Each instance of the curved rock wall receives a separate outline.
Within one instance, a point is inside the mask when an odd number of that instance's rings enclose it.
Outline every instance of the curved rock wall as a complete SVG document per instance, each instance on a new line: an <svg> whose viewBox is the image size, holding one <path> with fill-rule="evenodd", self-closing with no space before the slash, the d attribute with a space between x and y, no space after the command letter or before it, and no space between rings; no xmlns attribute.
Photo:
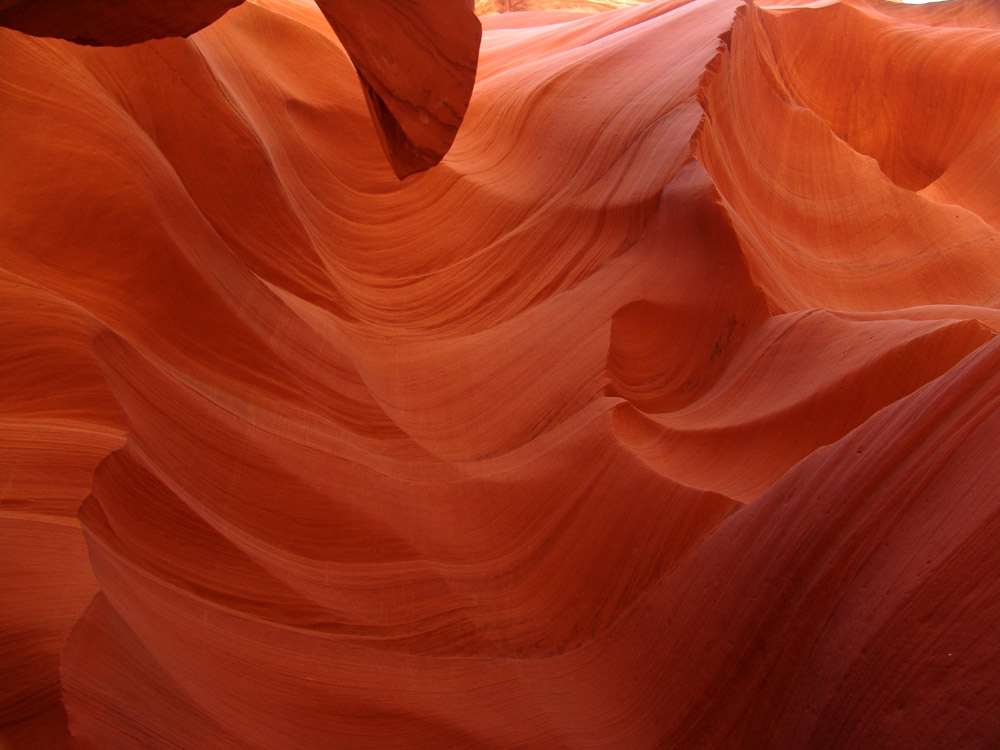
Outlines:
<svg viewBox="0 0 1000 750"><path fill-rule="evenodd" d="M664 0L586 17L536 11L484 17L475 88L468 106L421 88L423 80L461 92L478 61L456 51L464 77L419 77L421 53L462 47L479 28L472 14L405 25L384 5L382 44L346 31L353 9L295 0L244 3L195 35L118 48L86 47L0 28L0 312L2 328L0 671L0 738L12 747L144 748L510 747L541 748L988 748L1000 741L997 545L1000 395L996 77L1000 24L990 2L922 8L849 0L758 6L731 0ZM417 142L447 154L435 168L398 179L422 158Z"/></svg>

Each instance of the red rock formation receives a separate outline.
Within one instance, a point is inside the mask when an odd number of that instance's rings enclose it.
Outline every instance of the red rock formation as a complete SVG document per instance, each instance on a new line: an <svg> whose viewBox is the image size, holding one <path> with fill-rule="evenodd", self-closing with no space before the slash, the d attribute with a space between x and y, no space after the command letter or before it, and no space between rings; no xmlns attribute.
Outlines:
<svg viewBox="0 0 1000 750"><path fill-rule="evenodd" d="M65 715L60 698L59 657L69 632L97 591L76 513L89 492L94 469L105 456L123 445L125 426L121 414L91 355L91 340L102 329L98 321L63 297L6 270L0 272L0 467L0 568L3 584L0 588L0 707L0 748L59 748L68 742ZM6 207L11 195L0 188L0 202ZM16 163L10 150L3 156L3 165ZM18 215L5 213L4 226L10 226ZM3 136L14 147L17 137L10 131ZM3 265L13 257L4 246Z"/></svg>
<svg viewBox="0 0 1000 750"><path fill-rule="evenodd" d="M579 13L589 13L598 12L637 5L650 0L475 0L475 10L477 14L484 15L494 13L503 13L533 11L557 11Z"/></svg>
<svg viewBox="0 0 1000 750"><path fill-rule="evenodd" d="M0 739L15 747L143 748L510 747L842 748L993 747L1000 740L997 564L1000 282L995 273L997 184L988 178L998 136L990 61L1000 53L1000 22L988 3L947 11L851 1L745 7L737 0L660 1L583 18L538 11L485 18L477 87L453 147L437 168L399 182L426 142L446 150L464 103L430 97L382 52L420 61L431 47L382 15L392 51L327 25L317 9L292 0L244 4L195 36L109 50L0 30L0 296L3 329L2 454L0 668L18 678L0 692ZM369 123L381 103L400 140L377 139ZM474 30L468 14L454 26L430 15L426 29ZM449 62L464 59L459 36L445 34ZM347 7L324 6L331 17L362 23ZM355 74L387 83L359 95ZM429 130L406 130L426 107ZM382 147L404 153L388 168ZM440 79L454 93L471 80Z"/></svg>
<svg viewBox="0 0 1000 750"><path fill-rule="evenodd" d="M943 24L931 26L898 22L893 5L825 2L790 8L745 7L725 53L712 64L703 96L710 126L701 134L696 153L712 176L745 247L751 272L775 308L785 311L818 306L844 310L882 310L936 304L992 305L1000 288L1000 264L995 263L1000 241L1000 183L985 177L998 171L996 143L1000 135L1000 81L991 62L998 53L995 31Z"/></svg>
<svg viewBox="0 0 1000 750"><path fill-rule="evenodd" d="M393 0L367 0L363 4L350 0L319 0L318 5L342 41L358 72L367 103L385 152L400 179L435 165L450 148L467 109L476 76L481 30L470 0L423 0L417 3L400 3Z"/></svg>
<svg viewBox="0 0 1000 750"><path fill-rule="evenodd" d="M244 0L158 0L154 2L127 0L0 0L0 26L43 37L54 37L90 45L127 45L164 37L190 35L215 21L230 9L240 4Z"/></svg>
<svg viewBox="0 0 1000 750"><path fill-rule="evenodd" d="M389 0L369 0L363 4L344 0L320 0L319 5L341 40L355 66L384 150L400 179L437 164L450 147L467 108L475 79L481 31L470 0L424 0L402 4ZM243 0L209 0L146 3L116 0L3 0L0 4L0 26L43 37L55 37L90 45L128 45L152 39L189 35L207 26ZM262 3L290 13L295 19L308 14L308 9L295 1L272 0Z"/></svg>

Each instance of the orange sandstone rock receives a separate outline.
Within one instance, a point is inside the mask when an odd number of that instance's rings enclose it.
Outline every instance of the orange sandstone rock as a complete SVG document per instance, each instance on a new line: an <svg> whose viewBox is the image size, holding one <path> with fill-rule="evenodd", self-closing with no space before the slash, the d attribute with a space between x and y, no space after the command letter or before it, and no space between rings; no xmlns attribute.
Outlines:
<svg viewBox="0 0 1000 750"><path fill-rule="evenodd" d="M470 0L425 0L403 4L385 0L357 3L344 0L321 0L319 6L341 39L355 67L385 153L400 179L437 164L450 147L466 110L475 80L481 30ZM128 45L153 39L189 35L211 24L243 0L199 0L195 2L138 3L101 0L7 0L0 5L0 25L40 37L55 37L89 45ZM263 5L285 10L298 18L309 11L301 4L262 1Z"/></svg>
<svg viewBox="0 0 1000 750"><path fill-rule="evenodd" d="M174 36L187 36L212 23L244 0L198 0L191 2L180 0L159 0L155 2L134 2L130 0L3 0L0 4L0 25L36 36L61 38L87 45L129 45L152 39Z"/></svg>
<svg viewBox="0 0 1000 750"><path fill-rule="evenodd" d="M0 376L1 666L18 678L0 691L0 739L15 747L141 748L514 747L832 748L992 747L1000 741L997 637L998 297L995 182L989 179L997 134L991 68L1000 37L993 5L916 9L855 0L746 5L734 0L662 0L589 16L541 11L483 17L482 56L470 3L321 4L324 12L294 0L245 3L196 35L118 48L86 47L0 28Z"/></svg>
<svg viewBox="0 0 1000 750"><path fill-rule="evenodd" d="M374 121L384 150L400 179L437 164L450 147L465 114L475 81L481 30L470 0L424 0L414 3L399 3L392 0L370 0L362 4L349 0L319 0L318 5L340 38L357 70L369 111Z"/></svg>

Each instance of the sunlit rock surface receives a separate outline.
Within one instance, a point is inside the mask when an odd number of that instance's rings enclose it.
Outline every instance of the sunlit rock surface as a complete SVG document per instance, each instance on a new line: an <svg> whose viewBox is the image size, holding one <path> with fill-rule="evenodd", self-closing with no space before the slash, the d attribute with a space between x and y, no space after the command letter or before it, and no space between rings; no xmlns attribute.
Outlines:
<svg viewBox="0 0 1000 750"><path fill-rule="evenodd" d="M604 11L641 4L650 0L475 0L475 10L477 14L505 13L542 10L547 11L561 11L587 13Z"/></svg>
<svg viewBox="0 0 1000 750"><path fill-rule="evenodd" d="M0 744L16 748L932 748L991 748L1000 743L1000 527L1000 90L1000 10L984 0L913 6L852 0L746 5L738 0L656 1L589 16L544 8L482 16L482 48L472 2L426 4L426 16L399 15L410 3L351 3L262 0L239 5L196 34L122 47L85 46L0 28L0 425L0 673Z"/></svg>

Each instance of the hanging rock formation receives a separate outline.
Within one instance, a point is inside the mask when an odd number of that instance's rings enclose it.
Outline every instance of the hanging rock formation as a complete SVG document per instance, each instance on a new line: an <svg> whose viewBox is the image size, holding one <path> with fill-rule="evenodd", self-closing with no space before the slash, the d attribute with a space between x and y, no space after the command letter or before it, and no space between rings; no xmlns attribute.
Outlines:
<svg viewBox="0 0 1000 750"><path fill-rule="evenodd" d="M391 0L370 0L360 3L343 0L320 0L319 6L335 30L355 66L385 153L400 179L437 164L450 147L467 108L475 79L481 31L470 0L424 0L402 3ZM0 4L0 26L42 37L55 37L93 46L120 46L169 37L187 36L209 25L243 0L198 0L194 2L134 2L130 0L3 0ZM299 16L303 7L292 2L285 8Z"/></svg>
<svg viewBox="0 0 1000 750"><path fill-rule="evenodd" d="M100 46L109 45L120 46L173 36L187 36L212 23L244 0L159 0L155 2L127 0L0 0L0 26L37 36L61 38L82 44Z"/></svg>
<svg viewBox="0 0 1000 750"><path fill-rule="evenodd" d="M360 4L354 0L319 0L318 4L345 47L356 69L383 148L399 179L437 164L451 146L467 109L476 76L481 30L470 0L423 0L418 3L401 3L394 0L368 0Z"/></svg>

